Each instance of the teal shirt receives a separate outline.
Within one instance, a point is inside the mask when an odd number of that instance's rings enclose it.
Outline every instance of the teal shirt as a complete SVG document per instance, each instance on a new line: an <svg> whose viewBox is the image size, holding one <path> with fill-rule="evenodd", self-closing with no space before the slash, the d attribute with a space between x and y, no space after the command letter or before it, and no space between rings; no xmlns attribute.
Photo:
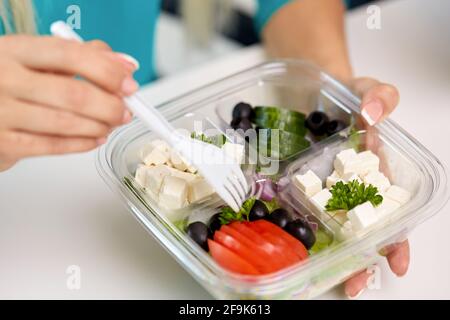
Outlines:
<svg viewBox="0 0 450 320"><path fill-rule="evenodd" d="M85 40L100 39L108 43L114 50L132 55L140 62L140 68L135 75L136 80L142 85L156 79L156 73L154 65L154 46L155 30L162 0L33 0L36 12L38 29L41 34L48 34L51 23L58 20L66 21L74 12L66 12L70 6L75 5L79 7L80 13L80 29L76 30ZM283 6L293 0L257 0L258 8L255 18L255 25L259 33L273 14ZM3 34L3 27L0 22L0 34Z"/></svg>

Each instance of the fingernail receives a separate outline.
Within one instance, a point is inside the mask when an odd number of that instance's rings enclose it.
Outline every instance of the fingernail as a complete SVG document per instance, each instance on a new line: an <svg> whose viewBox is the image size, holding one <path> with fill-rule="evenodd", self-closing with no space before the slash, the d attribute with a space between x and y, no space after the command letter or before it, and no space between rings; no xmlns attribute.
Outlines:
<svg viewBox="0 0 450 320"><path fill-rule="evenodd" d="M122 92L127 95L130 95L137 91L137 90L139 87L138 83L131 77L127 77L123 80L122 85Z"/></svg>
<svg viewBox="0 0 450 320"><path fill-rule="evenodd" d="M104 137L102 138L97 139L97 145L99 145L99 146L104 144L104 142L105 144L107 139Z"/></svg>
<svg viewBox="0 0 450 320"><path fill-rule="evenodd" d="M133 65L134 71L139 70L140 66L138 60L131 56L127 54L123 53L116 53L117 55L132 65Z"/></svg>
<svg viewBox="0 0 450 320"><path fill-rule="evenodd" d="M125 124L131 121L132 117L132 115L130 111L129 110L125 110L123 116L123 120L121 121Z"/></svg>
<svg viewBox="0 0 450 320"><path fill-rule="evenodd" d="M365 288L362 288L357 294L353 296L347 295L347 298L350 300L355 300L359 298L365 290Z"/></svg>
<svg viewBox="0 0 450 320"><path fill-rule="evenodd" d="M108 52L107 54L113 58L115 60L119 62L126 68L128 72L133 73L138 69L139 65L134 62L134 61L138 62L135 59L123 54L115 52Z"/></svg>
<svg viewBox="0 0 450 320"><path fill-rule="evenodd" d="M363 117L370 126L372 126L377 123L380 119L383 113L383 106L380 100L371 100L362 106L362 110L361 113Z"/></svg>

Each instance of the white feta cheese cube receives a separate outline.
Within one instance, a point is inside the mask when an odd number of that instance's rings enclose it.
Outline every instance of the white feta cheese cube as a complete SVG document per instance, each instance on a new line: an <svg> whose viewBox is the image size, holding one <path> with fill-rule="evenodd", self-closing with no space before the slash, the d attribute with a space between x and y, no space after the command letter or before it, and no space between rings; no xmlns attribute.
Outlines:
<svg viewBox="0 0 450 320"><path fill-rule="evenodd" d="M186 171L188 167L186 163L183 159L176 151L172 150L171 149L170 156L170 161L172 166L177 169L181 171Z"/></svg>
<svg viewBox="0 0 450 320"><path fill-rule="evenodd" d="M353 230L353 228L351 222L347 220L340 229L338 235L338 239L341 241L348 239L354 235Z"/></svg>
<svg viewBox="0 0 450 320"><path fill-rule="evenodd" d="M222 146L222 148L226 155L235 161L236 163L241 164L243 160L244 152L244 146L242 145L228 142L224 142L226 143Z"/></svg>
<svg viewBox="0 0 450 320"><path fill-rule="evenodd" d="M335 169L331 175L327 177L326 182L326 188L331 189L331 187L337 183L339 181L343 181L339 174L338 174L336 170Z"/></svg>
<svg viewBox="0 0 450 320"><path fill-rule="evenodd" d="M343 175L342 178L344 181L345 182L350 182L354 180L356 180L360 183L362 183L362 181L358 175L358 174L352 172L348 172Z"/></svg>
<svg viewBox="0 0 450 320"><path fill-rule="evenodd" d="M374 208L370 201L368 201L359 205L352 209L353 210L348 211L347 216L351 223L354 231L358 231L363 229L375 223L378 219Z"/></svg>
<svg viewBox="0 0 450 320"><path fill-rule="evenodd" d="M144 164L148 166L165 164L169 160L170 156L169 152L163 149L157 148L153 148L144 158L143 160Z"/></svg>
<svg viewBox="0 0 450 320"><path fill-rule="evenodd" d="M391 185L387 190L384 195L389 198L403 205L408 202L411 197L411 196L410 192L398 186L394 185Z"/></svg>
<svg viewBox="0 0 450 320"><path fill-rule="evenodd" d="M322 190L322 182L318 176L313 172L313 171L309 170L305 173L306 174L300 175L301 174L294 176L294 183L306 196L311 197L317 193Z"/></svg>
<svg viewBox="0 0 450 320"><path fill-rule="evenodd" d="M373 171L379 171L379 166L380 162L379 157L375 155L372 151L368 150L363 152L358 153L357 157L358 165L358 169L356 172L361 176L363 176Z"/></svg>
<svg viewBox="0 0 450 320"><path fill-rule="evenodd" d="M198 178L191 182L189 186L189 190L188 199L190 203L194 203L199 202L204 200L213 194L214 192L213 188L209 185L205 179L201 178Z"/></svg>
<svg viewBox="0 0 450 320"><path fill-rule="evenodd" d="M334 161L334 167L338 174L341 176L349 172L355 172L355 171L357 164L357 154L355 150L353 149L347 149L338 153Z"/></svg>
<svg viewBox="0 0 450 320"><path fill-rule="evenodd" d="M170 175L184 180L188 183L190 183L199 178L199 176L195 174L188 172L181 171L177 169L173 168L169 168L170 172Z"/></svg>
<svg viewBox="0 0 450 320"><path fill-rule="evenodd" d="M154 148L159 149L164 151L169 152L171 149L170 145L165 141L160 139L154 139L150 144L151 147Z"/></svg>
<svg viewBox="0 0 450 320"><path fill-rule="evenodd" d="M165 165L156 165L158 166L146 167L146 172L145 183L144 187L149 190L157 196L159 192L162 184L165 177L171 175L170 168Z"/></svg>
<svg viewBox="0 0 450 320"><path fill-rule="evenodd" d="M389 198L390 197L383 196L383 200L381 204L376 207L375 210L378 217L380 219L390 214L396 210L400 207L400 203Z"/></svg>
<svg viewBox="0 0 450 320"><path fill-rule="evenodd" d="M145 166L145 165L139 164L136 170L135 176L135 180L141 187L145 188L146 182L146 172L148 167Z"/></svg>
<svg viewBox="0 0 450 320"><path fill-rule="evenodd" d="M338 210L334 211L328 212L332 215L333 219L341 225L348 221L347 212L346 210Z"/></svg>
<svg viewBox="0 0 450 320"><path fill-rule="evenodd" d="M328 201L332 196L329 190L327 189L323 189L310 198L310 200L314 208L320 216L323 212L325 212L325 207L328 202Z"/></svg>
<svg viewBox="0 0 450 320"><path fill-rule="evenodd" d="M159 195L159 204L163 207L170 209L179 209L184 207L187 205L188 189L188 183L184 180L180 178L172 176L165 176Z"/></svg>
<svg viewBox="0 0 450 320"><path fill-rule="evenodd" d="M366 185L370 184L377 188L379 192L383 192L389 188L391 184L390 183L389 179L382 173L378 171L372 171L370 172L364 176L363 180Z"/></svg>

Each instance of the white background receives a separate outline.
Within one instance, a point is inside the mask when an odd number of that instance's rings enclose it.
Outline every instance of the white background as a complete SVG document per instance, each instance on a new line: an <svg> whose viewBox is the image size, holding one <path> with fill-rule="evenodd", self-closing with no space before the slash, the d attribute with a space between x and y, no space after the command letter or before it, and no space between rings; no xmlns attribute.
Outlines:
<svg viewBox="0 0 450 320"><path fill-rule="evenodd" d="M96 172L94 165L95 152L87 154L26 160L7 172L0 174L0 298L156 298L191 299L212 298L209 294L188 275L141 227L107 188ZM365 8L350 13L347 20L348 40L356 75L369 75L397 85L402 95L400 106L392 117L435 154L448 167L450 163L450 23L450 2L446 0L423 1L419 0L398 0L381 2L382 30L367 30ZM420 298L450 298L450 252L448 248L450 241L450 208L448 204L441 213L415 230L410 238L412 251L410 272L403 278L398 279L388 272L385 261L381 263L382 271L381 290L369 290L360 298L375 299ZM143 90L145 97L156 104L172 96L252 64L264 58L259 47L233 52L219 59L167 78ZM73 264L81 266L81 290L67 290L65 268ZM342 289L336 288L320 298L343 298ZM166 22L165 26L161 24L159 33L179 32ZM170 65L170 52L159 59L161 65ZM233 45L221 43L218 47L236 49ZM163 41L160 36L159 45L169 45Z"/></svg>

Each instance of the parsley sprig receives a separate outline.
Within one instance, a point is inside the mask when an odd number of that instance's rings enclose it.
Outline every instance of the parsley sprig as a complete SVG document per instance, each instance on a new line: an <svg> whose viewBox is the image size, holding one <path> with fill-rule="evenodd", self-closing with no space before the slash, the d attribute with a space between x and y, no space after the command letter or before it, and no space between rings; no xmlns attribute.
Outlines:
<svg viewBox="0 0 450 320"><path fill-rule="evenodd" d="M346 183L344 183L341 181L337 182L331 189L330 191L332 195L325 207L327 211L342 210L350 210L359 205L367 201L371 202L373 206L378 206L383 201L383 197L379 194L377 188L370 184L367 187L364 183L360 183L356 180L354 180Z"/></svg>
<svg viewBox="0 0 450 320"><path fill-rule="evenodd" d="M223 207L221 210L221 214L219 218L219 220L222 225L232 223L230 222L237 221L244 221L248 220L248 216L255 202L256 198L252 197L246 200L245 200L242 206L238 212L234 212L230 207Z"/></svg>

